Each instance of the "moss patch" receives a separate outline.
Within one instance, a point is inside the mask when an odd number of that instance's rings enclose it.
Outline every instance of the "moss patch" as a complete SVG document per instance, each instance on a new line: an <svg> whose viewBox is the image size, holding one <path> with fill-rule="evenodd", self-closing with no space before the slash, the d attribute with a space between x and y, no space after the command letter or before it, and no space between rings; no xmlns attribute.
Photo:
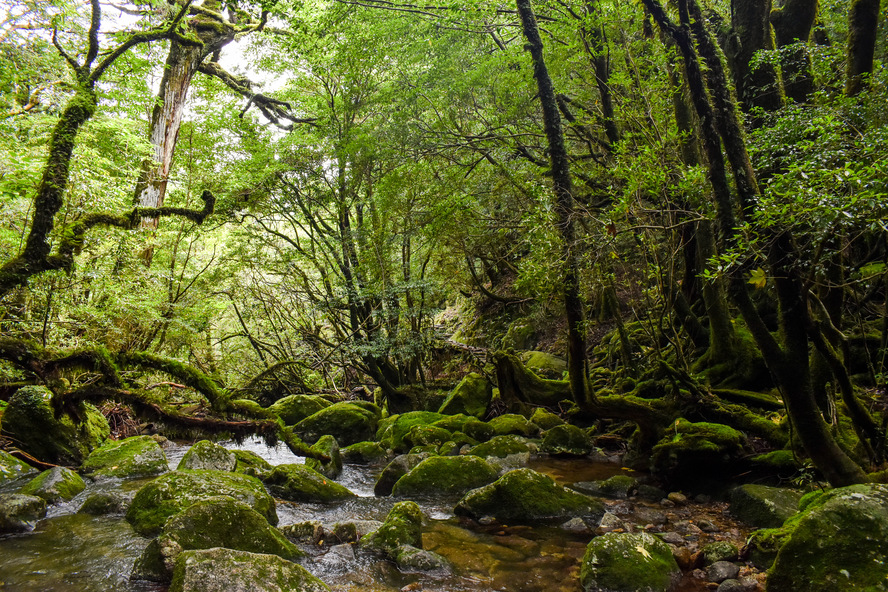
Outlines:
<svg viewBox="0 0 888 592"><path fill-rule="evenodd" d="M493 388L489 380L477 373L470 373L450 392L438 411L443 414L463 414L480 418L485 415L492 398Z"/></svg>
<svg viewBox="0 0 888 592"><path fill-rule="evenodd" d="M521 415L513 414L505 414L492 419L488 422L493 429L496 435L518 435L526 437L534 437L540 434L540 428Z"/></svg>
<svg viewBox="0 0 888 592"><path fill-rule="evenodd" d="M343 463L340 452L339 444L333 436L329 435L324 435L310 449L326 456L331 460L325 461L310 458L306 459L305 466L312 469L325 476L331 479L335 479L341 474L343 467Z"/></svg>
<svg viewBox="0 0 888 592"><path fill-rule="evenodd" d="M148 436L137 436L118 441L108 441L90 454L81 467L81 471L95 477L111 477L128 478L154 476L167 471L168 467L166 456L156 441Z"/></svg>
<svg viewBox="0 0 888 592"><path fill-rule="evenodd" d="M234 454L223 447L208 440L201 440L194 444L185 454L178 465L177 470L204 470L233 471L236 466L237 460Z"/></svg>
<svg viewBox="0 0 888 592"><path fill-rule="evenodd" d="M376 434L376 440L397 452L406 452L411 446L404 440L411 428L418 425L430 425L446 417L439 413L427 411L414 411L391 416L380 421L378 430Z"/></svg>
<svg viewBox="0 0 888 592"><path fill-rule="evenodd" d="M294 431L304 440L309 443L313 443L325 435L332 435L342 445L349 445L357 442L369 440L377 431L378 415L373 411L354 403L340 402L325 408L298 422L294 427Z"/></svg>
<svg viewBox="0 0 888 592"><path fill-rule="evenodd" d="M451 496L462 495L468 491L495 481L497 477L497 469L480 458L473 456L435 456L424 460L397 481L391 494L397 497L430 496Z"/></svg>
<svg viewBox="0 0 888 592"><path fill-rule="evenodd" d="M667 592L673 589L681 577L681 573L668 545L653 535L645 533L609 533L591 540L587 548L581 564L580 580L585 592Z"/></svg>
<svg viewBox="0 0 888 592"><path fill-rule="evenodd" d="M381 527L361 539L361 546L369 549L383 552L393 557L399 546L408 545L422 549L421 525L423 516L419 507L414 501L403 501L395 504Z"/></svg>
<svg viewBox="0 0 888 592"><path fill-rule="evenodd" d="M333 404L320 396L316 395L310 395L298 394L285 397L277 401L267 408L270 411L278 416L287 425L293 425L321 410Z"/></svg>
<svg viewBox="0 0 888 592"><path fill-rule="evenodd" d="M356 496L351 491L331 479L304 465L298 464L283 464L275 467L264 478L264 482L270 491L276 496L290 501L332 503L346 500Z"/></svg>
<svg viewBox="0 0 888 592"><path fill-rule="evenodd" d="M325 584L302 567L275 555L251 553L223 548L215 548L203 550L186 551L178 555L169 592L232 592L237 591L268 592L284 590L297 590L301 592L330 592Z"/></svg>
<svg viewBox="0 0 888 592"><path fill-rule="evenodd" d="M64 467L55 467L41 473L21 489L20 493L24 495L33 495L44 499L47 503L52 504L70 500L85 489L85 483L78 474Z"/></svg>
<svg viewBox="0 0 888 592"><path fill-rule="evenodd" d="M585 430L570 424L566 424L556 426L545 432L539 451L552 455L583 456L590 454L593 449L592 441Z"/></svg>

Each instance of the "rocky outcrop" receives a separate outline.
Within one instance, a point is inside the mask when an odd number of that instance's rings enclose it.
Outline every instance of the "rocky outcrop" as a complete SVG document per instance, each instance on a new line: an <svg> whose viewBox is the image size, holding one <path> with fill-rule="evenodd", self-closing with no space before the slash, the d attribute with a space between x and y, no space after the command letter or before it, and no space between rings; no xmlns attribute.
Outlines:
<svg viewBox="0 0 888 592"><path fill-rule="evenodd" d="M439 413L450 415L459 414L480 418L484 416L491 401L494 388L488 379L476 373L470 373L451 391L439 409Z"/></svg>
<svg viewBox="0 0 888 592"><path fill-rule="evenodd" d="M304 440L309 443L314 443L325 435L332 435L340 445L348 445L368 440L376 433L379 415L375 411L353 403L340 402L320 410L295 424L294 431Z"/></svg>

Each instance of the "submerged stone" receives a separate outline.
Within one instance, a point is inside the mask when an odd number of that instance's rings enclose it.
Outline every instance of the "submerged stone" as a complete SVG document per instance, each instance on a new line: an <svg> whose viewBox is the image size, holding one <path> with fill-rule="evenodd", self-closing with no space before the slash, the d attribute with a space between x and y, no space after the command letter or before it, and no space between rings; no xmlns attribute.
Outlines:
<svg viewBox="0 0 888 592"><path fill-rule="evenodd" d="M451 415L456 414L463 414L480 418L484 416L491 401L494 388L488 379L477 373L470 373L451 391L439 409L439 413Z"/></svg>
<svg viewBox="0 0 888 592"><path fill-rule="evenodd" d="M6 533L25 532L33 529L37 522L46 515L46 501L38 496L19 494L0 494L0 533Z"/></svg>
<svg viewBox="0 0 888 592"><path fill-rule="evenodd" d="M473 456L434 456L424 460L399 479L393 487L392 495L396 497L420 497L462 495L468 491L496 481L498 473L495 467L480 458Z"/></svg>
<svg viewBox="0 0 888 592"><path fill-rule="evenodd" d="M342 445L349 445L357 442L369 440L376 432L378 420L378 415L373 411L355 403L345 402L339 402L325 408L298 422L294 427L294 431L307 443L313 443L325 435L331 435Z"/></svg>
<svg viewBox="0 0 888 592"><path fill-rule="evenodd" d="M378 529L362 537L360 543L362 547L385 553L393 559L398 548L403 545L408 545L421 549L422 545L421 527L423 516L419 507L414 501L403 501L395 504L383 523Z"/></svg>
<svg viewBox="0 0 888 592"><path fill-rule="evenodd" d="M276 414L286 425L291 426L321 410L332 405L332 403L321 396L315 395L296 394L285 397L277 401L267 408L268 410Z"/></svg>
<svg viewBox="0 0 888 592"><path fill-rule="evenodd" d="M310 449L328 456L330 460L326 461L322 461L317 459L307 458L305 462L306 466L331 479L335 479L341 474L343 467L343 463L339 446L335 438L330 435L324 435Z"/></svg>
<svg viewBox="0 0 888 592"><path fill-rule="evenodd" d="M355 497L354 493L331 479L304 465L298 464L284 464L274 467L272 471L263 477L263 481L270 491L276 496L289 501L329 503L343 501Z"/></svg>
<svg viewBox="0 0 888 592"><path fill-rule="evenodd" d="M33 495L44 499L47 503L52 504L70 500L85 489L85 484L82 478L76 473L64 467L54 467L43 472L23 487L20 492L25 495Z"/></svg>
<svg viewBox="0 0 888 592"><path fill-rule="evenodd" d="M780 526L790 517L797 513L799 502L802 497L802 493L795 490L752 484L745 484L732 490L730 496L730 511L739 519L752 526L763 528L775 528Z"/></svg>
<svg viewBox="0 0 888 592"><path fill-rule="evenodd" d="M130 478L151 476L160 474L168 470L167 460L163 451L155 440L149 436L137 436L118 441L108 441L90 454L81 467L83 473L97 478L104 477Z"/></svg>
<svg viewBox="0 0 888 592"><path fill-rule="evenodd" d="M169 592L330 592L325 584L302 567L275 555L253 553L223 548L213 548L204 550L184 551L178 556Z"/></svg>
<svg viewBox="0 0 888 592"><path fill-rule="evenodd" d="M675 589L681 577L681 572L674 558L669 546L653 535L646 533L608 533L592 540L587 547L581 566L580 579L584 592L669 592Z"/></svg>
<svg viewBox="0 0 888 592"><path fill-rule="evenodd" d="M4 450L0 450L0 485L27 475L37 470L21 461Z"/></svg>
<svg viewBox="0 0 888 592"><path fill-rule="evenodd" d="M450 563L444 557L439 554L409 545L401 545L394 552L394 560L399 569L406 572L446 572L450 570Z"/></svg>
<svg viewBox="0 0 888 592"><path fill-rule="evenodd" d="M262 515L273 525L277 524L277 517L274 500L265 489L260 481L254 477L231 472L204 470L174 471L163 475L143 486L137 493L125 516L136 531L144 536L151 536L158 533L168 518L199 501L218 496L227 496L245 503Z"/></svg>
<svg viewBox="0 0 888 592"><path fill-rule="evenodd" d="M177 466L177 470L201 470L232 471L236 468L237 458L232 452L217 444L208 440L202 440L192 445L185 454Z"/></svg>
<svg viewBox="0 0 888 592"><path fill-rule="evenodd" d="M129 506L129 500L119 493L103 491L90 494L78 510L78 513L93 515L124 514Z"/></svg>
<svg viewBox="0 0 888 592"><path fill-rule="evenodd" d="M553 455L578 456L585 456L591 453L593 449L592 441L585 430L571 424L557 425L545 432L540 449L541 452Z"/></svg>

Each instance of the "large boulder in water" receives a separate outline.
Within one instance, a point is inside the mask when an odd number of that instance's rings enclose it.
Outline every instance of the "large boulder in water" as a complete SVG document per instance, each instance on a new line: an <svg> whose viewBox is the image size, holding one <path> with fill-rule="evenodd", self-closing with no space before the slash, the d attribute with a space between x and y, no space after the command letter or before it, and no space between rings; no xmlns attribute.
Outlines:
<svg viewBox="0 0 888 592"><path fill-rule="evenodd" d="M350 402L340 402L325 408L298 422L294 427L294 431L304 440L309 443L314 443L324 435L330 434L342 445L348 445L369 439L376 433L378 421L378 414L371 409Z"/></svg>
<svg viewBox="0 0 888 592"><path fill-rule="evenodd" d="M430 425L446 417L439 413L427 411L414 411L391 416L380 421L376 435L377 441L397 452L405 452L412 447L405 439L413 427L419 425Z"/></svg>
<svg viewBox="0 0 888 592"><path fill-rule="evenodd" d="M393 496L402 497L460 496L471 490L493 482L497 479L498 471L494 466L479 457L471 456L434 456L424 460L403 476L395 484L392 491Z"/></svg>
<svg viewBox="0 0 888 592"><path fill-rule="evenodd" d="M0 450L0 486L5 483L25 476L37 470L26 464L5 451Z"/></svg>
<svg viewBox="0 0 888 592"><path fill-rule="evenodd" d="M12 395L3 417L1 434L13 439L19 448L38 459L55 464L76 466L81 464L91 451L100 446L109 436L110 428L106 418L93 406L83 402L76 406L80 422L63 412L57 419L50 403L52 393L44 386L27 386L21 388Z"/></svg>
<svg viewBox="0 0 888 592"><path fill-rule="evenodd" d="M529 442L526 438L515 435L502 435L500 436L495 436L489 440L471 448L468 454L485 458L505 458L512 455L519 454L527 454L537 451L537 446Z"/></svg>
<svg viewBox="0 0 888 592"><path fill-rule="evenodd" d="M149 436L136 436L118 441L108 441L90 454L81 467L82 472L95 478L130 478L154 476L166 472L168 468L166 456L157 442Z"/></svg>
<svg viewBox="0 0 888 592"><path fill-rule="evenodd" d="M330 592L325 584L302 567L276 555L252 553L218 547L204 550L185 551L178 556L169 592Z"/></svg>
<svg viewBox="0 0 888 592"><path fill-rule="evenodd" d="M332 406L331 402L318 395L312 395L298 394L284 397L268 407L268 410L278 415L283 422L287 425L294 425L300 421L327 407Z"/></svg>
<svg viewBox="0 0 888 592"><path fill-rule="evenodd" d="M82 478L76 473L66 468L57 466L43 472L23 487L20 493L27 495L33 495L44 499L47 503L52 504L70 500L85 489L85 484Z"/></svg>
<svg viewBox="0 0 888 592"><path fill-rule="evenodd" d="M485 415L493 395L493 387L488 379L476 373L470 373L451 391L439 409L439 413L450 415L457 414L463 414L480 418Z"/></svg>
<svg viewBox="0 0 888 592"><path fill-rule="evenodd" d="M732 514L747 524L760 528L774 528L782 526L786 520L797 513L802 494L800 491L784 488L771 487L757 484L746 484L733 489L730 494L730 510Z"/></svg>
<svg viewBox="0 0 888 592"><path fill-rule="evenodd" d="M143 486L136 494L127 512L126 517L136 531L145 536L152 536L158 533L168 518L199 501L218 496L227 496L245 503L267 519L270 524L276 525L278 520L274 500L259 480L252 476L222 471L197 470L193 471L174 471L163 475Z"/></svg>
<svg viewBox="0 0 888 592"><path fill-rule="evenodd" d="M263 480L268 489L276 496L289 501L330 503L343 501L355 497L354 493L331 479L302 464L282 464L274 467L272 471L263 476Z"/></svg>
<svg viewBox="0 0 888 592"><path fill-rule="evenodd" d="M362 547L372 550L379 551L394 557L397 550L402 544L422 549L421 529L423 516L418 504L412 501L403 501L395 504L387 516L382 526L361 538L360 543Z"/></svg>
<svg viewBox="0 0 888 592"><path fill-rule="evenodd" d="M180 461L176 470L203 470L232 471L236 468L237 458L232 452L219 445L207 440L201 440L191 446Z"/></svg>
<svg viewBox="0 0 888 592"><path fill-rule="evenodd" d="M580 579L584 592L668 592L675 589L681 577L681 572L668 545L658 538L648 533L609 533L592 540L587 547L581 566Z"/></svg>
<svg viewBox="0 0 888 592"><path fill-rule="evenodd" d="M311 458L306 459L305 464L306 466L331 479L335 479L342 473L343 467L343 461L341 456L339 444L333 436L329 435L324 435L315 444L311 446L311 449L328 457L329 461L324 461Z"/></svg>
<svg viewBox="0 0 888 592"><path fill-rule="evenodd" d="M13 494L0 494L0 534L5 533L24 532L33 529L37 521L46 516L46 503L44 499L33 495Z"/></svg>
<svg viewBox="0 0 888 592"><path fill-rule="evenodd" d="M403 454L396 457L385 467L378 477L374 487L374 494L377 496L386 496L391 495L395 484L398 480L419 464L429 456L428 452L418 454Z"/></svg>
<svg viewBox="0 0 888 592"><path fill-rule="evenodd" d="M596 499L567 489L556 483L552 478L527 468L509 471L495 482L467 493L459 502L454 510L455 514L478 519L489 516L503 522L515 522L524 523L545 520L564 520L576 517L598 520L603 516L605 511L602 503Z"/></svg>
<svg viewBox="0 0 888 592"><path fill-rule="evenodd" d="M888 484L864 484L835 489L822 494L809 503L800 517L791 521L792 532L778 551L776 560L769 574L766 588L768 592L842 592L860 591L875 592L888 589Z"/></svg>
<svg viewBox="0 0 888 592"><path fill-rule="evenodd" d="M170 581L177 557L182 551L222 547L255 553L273 554L289 560L301 558L305 554L276 528L270 525L264 517L245 504L228 497L218 497L197 502L167 521L159 537L151 541L135 564L133 571L133 578L156 581Z"/></svg>

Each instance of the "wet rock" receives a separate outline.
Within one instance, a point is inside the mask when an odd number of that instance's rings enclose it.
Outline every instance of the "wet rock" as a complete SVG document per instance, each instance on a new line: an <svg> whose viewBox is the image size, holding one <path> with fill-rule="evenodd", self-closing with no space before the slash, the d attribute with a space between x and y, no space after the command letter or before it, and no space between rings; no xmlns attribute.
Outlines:
<svg viewBox="0 0 888 592"><path fill-rule="evenodd" d="M446 572L450 570L450 564L444 557L436 553L418 548L410 545L401 545L395 551L394 556L394 560L399 569L406 572Z"/></svg>
<svg viewBox="0 0 888 592"><path fill-rule="evenodd" d="M410 446L412 450L418 447L431 447L436 452L441 445L448 441L452 440L452 433L442 427L423 425L414 425L404 437L405 446Z"/></svg>
<svg viewBox="0 0 888 592"><path fill-rule="evenodd" d="M280 399L268 407L268 410L277 415L286 425L291 426L333 404L319 395L312 395L298 394L288 396Z"/></svg>
<svg viewBox="0 0 888 592"><path fill-rule="evenodd" d="M530 421L538 426L543 430L549 430L557 426L565 424L565 421L559 416L541 407L537 407L534 411L530 418Z"/></svg>
<svg viewBox="0 0 888 592"><path fill-rule="evenodd" d="M759 569L766 570L772 566L775 560L780 547L785 543L791 531L780 529L764 529L753 532L747 540L746 551L749 562Z"/></svg>
<svg viewBox="0 0 888 592"><path fill-rule="evenodd" d="M0 533L26 532L34 528L37 522L46 515L46 501L39 497L31 495L15 494L0 494Z"/></svg>
<svg viewBox="0 0 888 592"><path fill-rule="evenodd" d="M683 546L681 547L672 547L673 556L680 569L684 571L689 571L695 567L694 553L687 547Z"/></svg>
<svg viewBox="0 0 888 592"><path fill-rule="evenodd" d="M385 449L376 442L365 441L356 443L346 447L342 448L340 452L343 460L343 462L355 464L370 464L385 457L387 453Z"/></svg>
<svg viewBox="0 0 888 592"><path fill-rule="evenodd" d="M637 480L627 475L615 475L605 480L589 482L578 482L572 485L571 488L588 495L593 495L607 497L617 499L626 499L637 489Z"/></svg>
<svg viewBox="0 0 888 592"><path fill-rule="evenodd" d="M284 589L301 592L329 592L329 588L322 582L302 567L275 555L251 553L223 548L215 548L206 550L184 551L178 556L169 592L279 592Z"/></svg>
<svg viewBox="0 0 888 592"><path fill-rule="evenodd" d="M108 441L91 453L80 468L82 472L95 478L130 478L154 476L166 472L168 468L166 456L157 442L149 436L136 436L117 441Z"/></svg>
<svg viewBox="0 0 888 592"><path fill-rule="evenodd" d="M330 435L324 435L315 444L311 446L312 450L319 452L329 457L330 461L324 461L309 458L304 462L306 466L331 479L335 479L342 473L343 463L339 446L335 438Z"/></svg>
<svg viewBox="0 0 888 592"><path fill-rule="evenodd" d="M378 423L379 413L358 404L349 402L339 402L323 409L300 421L294 426L294 430L305 442L314 443L324 435L332 435L340 445L348 445L371 439L376 432Z"/></svg>
<svg viewBox="0 0 888 592"><path fill-rule="evenodd" d="M495 482L467 493L457 505L454 511L458 515L476 518L491 516L500 521L527 522L550 519L566 519L576 516L598 521L604 513L604 507L598 500L567 489L555 483L550 477L525 468L508 472Z"/></svg>
<svg viewBox="0 0 888 592"><path fill-rule="evenodd" d="M591 453L593 449L592 440L584 430L576 426L569 424L565 424L556 426L545 432L539 451L552 455L577 456L585 456Z"/></svg>
<svg viewBox="0 0 888 592"><path fill-rule="evenodd" d="M290 540L302 542L308 542L312 544L316 544L324 539L325 533L323 525L318 520L312 520L291 524L280 528L281 532Z"/></svg>
<svg viewBox="0 0 888 592"><path fill-rule="evenodd" d="M262 478L271 493L278 497L289 501L330 503L343 501L355 497L355 494L346 488L305 465L299 464L283 464L277 466Z"/></svg>
<svg viewBox="0 0 888 592"><path fill-rule="evenodd" d="M746 453L746 440L742 433L726 425L704 422L694 423L681 419L674 424L674 428L667 431L666 435L653 449L651 457L651 472L674 487L692 485L699 487L701 483L720 482L735 470L738 462Z"/></svg>
<svg viewBox="0 0 888 592"><path fill-rule="evenodd" d="M361 546L367 549L382 552L394 559L398 548L403 545L409 545L421 549L422 545L421 526L423 517L420 508L414 501L403 501L395 504L382 525L377 530L362 537L360 541Z"/></svg>
<svg viewBox="0 0 888 592"><path fill-rule="evenodd" d="M677 506L687 505L689 499L683 494L679 492L671 492L667 495L667 499L672 502Z"/></svg>
<svg viewBox="0 0 888 592"><path fill-rule="evenodd" d="M582 533L587 533L591 530L584 520L580 518L575 517L562 524L561 527L563 529L571 532Z"/></svg>
<svg viewBox="0 0 888 592"><path fill-rule="evenodd" d="M536 451L536 446L532 444L526 439L520 436L514 435L501 435L495 436L488 441L480 444L470 449L469 454L483 458L504 458L516 454L522 454Z"/></svg>
<svg viewBox="0 0 888 592"><path fill-rule="evenodd" d="M596 530L596 534L605 534L617 530L621 530L625 529L625 523L617 516L607 511L603 516Z"/></svg>
<svg viewBox="0 0 888 592"><path fill-rule="evenodd" d="M788 518L797 513L798 505L803 493L795 490L751 484L746 484L732 490L730 496L730 509L732 514L749 525L761 528L775 528L781 526Z"/></svg>
<svg viewBox="0 0 888 592"><path fill-rule="evenodd" d="M133 568L133 578L156 581L169 581L178 556L183 551L221 547L254 553L273 554L289 560L301 558L305 554L284 536L282 532L270 525L265 518L247 505L228 497L218 497L197 502L178 514L171 517L164 526L160 535L146 547Z"/></svg>
<svg viewBox="0 0 888 592"><path fill-rule="evenodd" d="M738 577L740 572L740 567L733 563L726 561L716 561L707 567L706 570L707 579L712 582L719 583L729 579L734 579Z"/></svg>
<svg viewBox="0 0 888 592"><path fill-rule="evenodd" d="M78 510L79 514L99 515L120 514L124 514L129 506L130 500L122 495L115 492L102 491L90 494Z"/></svg>
<svg viewBox="0 0 888 592"><path fill-rule="evenodd" d="M174 471L163 475L143 486L136 494L127 512L126 517L136 531L145 536L151 536L158 533L168 518L197 502L218 496L228 496L245 503L262 515L271 525L276 525L278 520L273 499L259 480L252 476L229 472L204 470Z"/></svg>
<svg viewBox="0 0 888 592"><path fill-rule="evenodd" d="M669 547L655 536L649 534L610 533L594 539L588 545L581 564L580 580L585 592L668 592L674 589L681 577L681 573Z"/></svg>
<svg viewBox="0 0 888 592"><path fill-rule="evenodd" d="M708 566L718 562L727 562L736 560L739 553L737 546L728 541L717 541L706 545L701 550L704 557L704 564Z"/></svg>
<svg viewBox="0 0 888 592"><path fill-rule="evenodd" d="M259 476L272 469L273 467L270 463L254 452L246 450L231 450L236 459L235 472L254 476Z"/></svg>
<svg viewBox="0 0 888 592"><path fill-rule="evenodd" d="M642 525L652 524L660 526L666 524L668 520L666 514L656 509L643 506L636 506L634 513L636 522Z"/></svg>
<svg viewBox="0 0 888 592"><path fill-rule="evenodd" d="M398 480L425 459L430 457L426 452L425 454L410 454L400 455L394 458L383 470L380 474L374 487L374 494L377 496L386 496L391 495L395 484Z"/></svg>
<svg viewBox="0 0 888 592"><path fill-rule="evenodd" d="M668 493L657 487L646 484L637 484L637 496L649 501L658 501L665 498Z"/></svg>
<svg viewBox="0 0 888 592"><path fill-rule="evenodd" d="M27 475L36 471L36 469L14 457L6 451L0 450L0 485Z"/></svg>
<svg viewBox="0 0 888 592"><path fill-rule="evenodd" d="M85 489L85 483L78 474L64 467L54 467L41 473L21 489L20 493L26 495L32 495L42 498L49 504L53 504L70 500Z"/></svg>
<svg viewBox="0 0 888 592"><path fill-rule="evenodd" d="M792 532L778 552L777 557L768 577L766 591L771 592L790 590L801 592L839 592L855 590L884 590L888 577L888 501L888 484L864 484L835 489L813 498L798 520L794 519Z"/></svg>
<svg viewBox="0 0 888 592"><path fill-rule="evenodd" d="M237 460L236 456L230 451L219 445L207 440L201 440L193 445L185 454L177 466L177 470L201 470L232 471L236 468Z"/></svg>
<svg viewBox="0 0 888 592"><path fill-rule="evenodd" d="M531 438L538 436L540 432L540 428L522 416L517 414L506 414L493 418L488 423L494 430L495 434L499 436L506 435L516 435Z"/></svg>
<svg viewBox="0 0 888 592"><path fill-rule="evenodd" d="M455 414L463 414L480 418L486 414L488 406L492 398L492 391L493 387L489 380L477 373L470 373L451 391L439 409L439 413L450 415Z"/></svg>
<svg viewBox="0 0 888 592"><path fill-rule="evenodd" d="M721 582L716 591L717 592L755 592L760 589L758 584L755 580L747 579L740 580L734 579L728 579Z"/></svg>
<svg viewBox="0 0 888 592"><path fill-rule="evenodd" d="M667 543L675 545L681 545L686 543L685 538L680 534L674 531L670 531L659 535L662 540Z"/></svg>
<svg viewBox="0 0 888 592"><path fill-rule="evenodd" d="M702 519L698 519L696 523L700 530L706 533L715 533L720 531L720 528L714 523L704 518L700 518Z"/></svg>
<svg viewBox="0 0 888 592"><path fill-rule="evenodd" d="M393 496L400 497L460 496L471 490L493 482L498 478L498 472L496 468L481 458L474 456L433 456L422 461L396 482L392 491Z"/></svg>
<svg viewBox="0 0 888 592"><path fill-rule="evenodd" d="M27 386L21 388L12 395L3 416L0 434L12 438L20 449L38 459L55 464L76 466L81 464L91 451L100 446L109 436L110 428L106 419L94 406L84 403L77 404L77 411L83 422L77 423L65 412L57 419L50 403L52 393L44 386Z"/></svg>

